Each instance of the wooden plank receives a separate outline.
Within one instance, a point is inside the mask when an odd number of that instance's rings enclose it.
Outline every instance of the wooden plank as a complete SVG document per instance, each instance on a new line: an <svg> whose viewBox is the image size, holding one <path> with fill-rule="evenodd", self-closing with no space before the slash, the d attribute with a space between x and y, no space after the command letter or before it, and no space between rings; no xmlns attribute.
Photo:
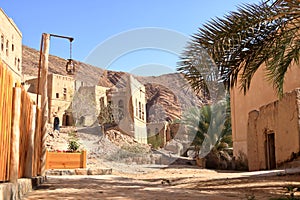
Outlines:
<svg viewBox="0 0 300 200"><path fill-rule="evenodd" d="M3 171L4 166L4 162L3 158L5 149L3 147L4 138L3 129L3 116L1 113L0 118L0 152L0 181L4 181L4 169ZM3 97L4 90L3 88L4 86L3 81L4 83L3 70L3 65L1 61L0 63L0 110L3 110Z"/></svg>
<svg viewBox="0 0 300 200"><path fill-rule="evenodd" d="M11 159L10 166L10 182L16 184L18 179L19 163L19 148L20 130L20 126L19 121L20 123L20 119L21 95L21 88L14 88L13 102L14 102L13 108L13 112L12 131L12 137L11 154L10 161Z"/></svg>
<svg viewBox="0 0 300 200"><path fill-rule="evenodd" d="M61 162L49 162L47 165L48 169L71 169L80 168L80 163L79 161L75 162L77 161L71 162L63 162L59 161Z"/></svg>
<svg viewBox="0 0 300 200"><path fill-rule="evenodd" d="M76 161L78 162L75 161L73 162L48 162L47 166L49 170L50 169L69 169L80 168L80 162Z"/></svg>
<svg viewBox="0 0 300 200"><path fill-rule="evenodd" d="M7 121L8 117L7 113L8 109L9 109L7 104L8 88L7 84L8 78L7 71L5 67L3 70L3 74L5 81L3 84L4 85L3 92L4 90L3 97L3 108L2 112L3 118L3 138L4 142L3 143L4 153L3 157L4 161L4 176L5 174L4 180L7 180L7 173L8 169L7 163L8 157L7 153L8 154L7 136Z"/></svg>
<svg viewBox="0 0 300 200"><path fill-rule="evenodd" d="M1 147L0 156L0 181L4 181L5 179L5 170L4 172L5 166L5 162L4 157L6 149L4 147L4 119L3 112L0 116L0 149ZM4 108L4 81L3 68L3 64L1 61L0 66L0 110L3 110Z"/></svg>
<svg viewBox="0 0 300 200"><path fill-rule="evenodd" d="M10 72L8 76L9 80L8 89L9 90L8 99L8 106L9 108L8 113L9 111L7 118L7 138L8 136L7 144L8 146L7 151L7 158L10 158L11 152L11 147L10 149L11 144L11 140L12 134L11 135L12 129L12 119L13 101L13 77L11 73ZM9 180L10 178L10 164L11 160L9 159L7 162L7 169L6 171L7 175L6 179Z"/></svg>
<svg viewBox="0 0 300 200"><path fill-rule="evenodd" d="M1 129L2 134L1 137L2 140L1 145L2 150L3 148L3 153L1 157L2 160L3 158L2 167L2 173L1 171L2 176L1 180L9 180L9 176L10 150L11 127L12 102L12 87L13 81L11 73L7 70L5 65L3 63L2 66L2 84L1 82L2 87L1 89L2 93L1 97L2 101L1 114L2 115L1 122L2 122Z"/></svg>
<svg viewBox="0 0 300 200"><path fill-rule="evenodd" d="M51 158L60 159L68 159L72 158L70 159L74 158L79 159L81 155L81 153L71 153L71 152L69 153L65 152L67 153L61 152L48 152L48 156Z"/></svg>
<svg viewBox="0 0 300 200"><path fill-rule="evenodd" d="M36 113L36 106L32 104L29 98L28 97L27 92L26 94L27 102L31 105L30 114L29 112L28 129L28 153L26 157L25 166L25 172L24 177L30 178L33 177L33 171L34 153L34 136L35 124L35 120L33 120L35 117Z"/></svg>

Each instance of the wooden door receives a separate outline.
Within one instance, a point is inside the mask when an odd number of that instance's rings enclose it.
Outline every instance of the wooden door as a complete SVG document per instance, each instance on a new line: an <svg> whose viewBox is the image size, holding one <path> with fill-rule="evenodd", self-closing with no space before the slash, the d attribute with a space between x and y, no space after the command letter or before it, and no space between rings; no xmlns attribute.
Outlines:
<svg viewBox="0 0 300 200"><path fill-rule="evenodd" d="M267 135L267 143L266 147L267 155L267 168L270 169L275 169L276 167L276 163L275 146L275 135L274 133L270 133L268 134Z"/></svg>

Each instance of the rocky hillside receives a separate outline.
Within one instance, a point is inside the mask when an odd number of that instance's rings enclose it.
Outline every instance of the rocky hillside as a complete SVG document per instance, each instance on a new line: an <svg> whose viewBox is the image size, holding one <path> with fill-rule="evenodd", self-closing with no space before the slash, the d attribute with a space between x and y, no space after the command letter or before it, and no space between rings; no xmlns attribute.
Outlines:
<svg viewBox="0 0 300 200"><path fill-rule="evenodd" d="M79 61L75 61L76 68L76 72L74 76L75 79L83 81L92 85L97 85L99 81L99 76L100 78L103 74L104 70ZM26 46L23 46L22 53L22 61L23 73L25 77L32 76L37 76L38 72L39 56L39 51L36 50ZM64 59L56 56L50 55L49 58L49 73L54 73L62 75L67 75L65 68L67 61Z"/></svg>
<svg viewBox="0 0 300 200"><path fill-rule="evenodd" d="M146 88L147 106L147 118L148 122L154 122L164 120L167 116L173 119L180 118L183 111L192 106L201 105L207 101L198 95L195 95L191 89L187 87L187 83L181 74L176 73L157 76L151 76L147 77L135 76L140 82L144 84ZM108 71L79 61L75 61L76 67L76 73L73 77L77 80L83 81L91 85L100 85L110 87L114 85L119 84L122 76L127 75L127 73L123 72ZM23 45L23 73L25 78L30 77L37 76L38 71L39 53L38 51ZM49 59L49 72L64 75L66 75L65 68L66 60L50 54Z"/></svg>

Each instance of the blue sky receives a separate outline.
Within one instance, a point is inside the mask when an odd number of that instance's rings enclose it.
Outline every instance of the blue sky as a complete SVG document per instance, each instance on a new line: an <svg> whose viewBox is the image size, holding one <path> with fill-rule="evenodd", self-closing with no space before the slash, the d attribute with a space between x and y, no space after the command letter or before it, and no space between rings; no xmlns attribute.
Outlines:
<svg viewBox="0 0 300 200"><path fill-rule="evenodd" d="M221 17L230 11L236 10L236 6L245 3L258 3L260 0L212 0L208 1L194 0L147 0L89 0L85 1L57 0L46 1L36 0L17 1L13 0L1 0L0 6L15 22L23 34L23 44L38 50L42 32L70 36L74 37L73 48L73 58L80 61L90 62L89 56L95 49L108 41L114 40L117 37L132 30L148 28L150 27L172 31L188 38L192 34L207 21L217 16ZM178 53L170 52L156 48L141 48L135 49L114 57L108 65L99 67L120 71L128 71L143 75L143 67L150 68L146 73L160 74L159 69L165 68L174 72L178 58ZM69 45L68 40L53 38L50 44L50 53L66 59L69 57ZM97 55L97 59L102 60L108 57L103 49L104 53ZM107 48L110 50L116 50L123 44L121 41L120 45L115 45ZM149 37L146 35L139 35L136 37Z"/></svg>

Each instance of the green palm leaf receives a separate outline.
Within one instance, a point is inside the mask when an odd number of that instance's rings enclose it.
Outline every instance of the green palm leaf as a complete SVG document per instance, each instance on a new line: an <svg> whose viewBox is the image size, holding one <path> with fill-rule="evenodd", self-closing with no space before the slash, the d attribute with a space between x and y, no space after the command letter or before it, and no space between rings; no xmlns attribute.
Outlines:
<svg viewBox="0 0 300 200"><path fill-rule="evenodd" d="M201 70L208 68L203 55L207 54L211 57L218 68L218 79L224 81L225 85L232 86L238 85L246 93L250 86L252 78L259 67L266 62L267 70L267 77L272 83L280 96L283 92L284 75L293 62L299 63L300 33L299 34L300 20L300 4L298 0L278 0L274 1L267 1L256 4L246 4L238 7L237 11L231 12L222 18L217 18L212 20L199 29L199 32L193 35L192 40L187 47L179 62L178 71L183 73L193 88L197 91L207 92L206 79Z"/></svg>

